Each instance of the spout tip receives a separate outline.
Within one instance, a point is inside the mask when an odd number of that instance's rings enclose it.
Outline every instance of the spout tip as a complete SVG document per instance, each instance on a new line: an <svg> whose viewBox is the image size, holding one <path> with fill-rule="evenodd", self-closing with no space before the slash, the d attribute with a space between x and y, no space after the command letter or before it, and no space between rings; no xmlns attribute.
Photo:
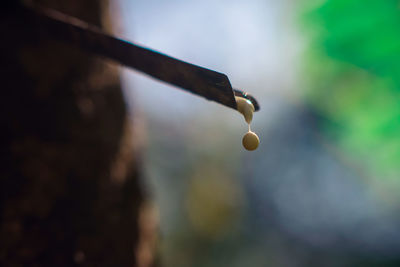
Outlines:
<svg viewBox="0 0 400 267"><path fill-rule="evenodd" d="M255 111L259 111L260 109L260 107L257 101L253 96L248 93L237 89L233 89L234 95L238 97L242 97L247 99L253 104Z"/></svg>

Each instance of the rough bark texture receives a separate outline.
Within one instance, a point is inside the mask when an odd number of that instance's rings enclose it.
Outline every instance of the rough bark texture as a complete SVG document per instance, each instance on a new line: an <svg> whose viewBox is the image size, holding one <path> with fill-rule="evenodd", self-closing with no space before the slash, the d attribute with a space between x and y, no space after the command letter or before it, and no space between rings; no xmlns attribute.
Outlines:
<svg viewBox="0 0 400 267"><path fill-rule="evenodd" d="M0 203L0 266L133 266L136 262L134 252L138 238L138 212L143 198L139 181L138 160L134 152L131 131L119 82L118 70L103 60L72 47L49 40L38 40L32 33L29 26L12 6L13 0L0 14L0 33L2 37L0 44L0 85L1 89L0 108L1 135ZM104 1L90 0L42 0L44 4L102 27Z"/></svg>

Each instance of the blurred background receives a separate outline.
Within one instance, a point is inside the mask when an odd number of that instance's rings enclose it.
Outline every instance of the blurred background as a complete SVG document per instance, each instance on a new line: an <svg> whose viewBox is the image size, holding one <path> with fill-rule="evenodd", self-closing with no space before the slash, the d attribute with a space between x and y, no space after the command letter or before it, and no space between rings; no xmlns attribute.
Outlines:
<svg viewBox="0 0 400 267"><path fill-rule="evenodd" d="M144 168L147 179L147 187L159 211L160 225L159 251L163 267L203 266L256 266L400 266L400 94L400 2L396 0L318 0L312 1L276 0L195 0L191 1L175 0L119 0L112 6L121 36L137 43L189 62L227 74L233 86L249 92L258 99L262 109L254 117L252 128L260 137L262 143L256 152L246 152L241 145L241 139L248 127L239 113L153 80L132 70L124 69L123 78L126 100L144 126L145 149L144 154Z"/></svg>

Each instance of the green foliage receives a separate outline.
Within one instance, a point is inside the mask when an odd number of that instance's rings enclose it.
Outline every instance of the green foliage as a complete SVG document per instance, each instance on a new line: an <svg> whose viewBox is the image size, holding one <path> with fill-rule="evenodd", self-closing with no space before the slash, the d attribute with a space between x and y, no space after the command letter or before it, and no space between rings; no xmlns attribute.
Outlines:
<svg viewBox="0 0 400 267"><path fill-rule="evenodd" d="M304 71L305 83L308 89L306 93L307 101L326 119L324 123L326 133L337 140L340 145L355 157L367 162L380 177L399 177L400 169L400 2L393 0L378 1L374 0L328 0L315 2L303 11L302 24L306 30L309 41L305 58Z"/></svg>

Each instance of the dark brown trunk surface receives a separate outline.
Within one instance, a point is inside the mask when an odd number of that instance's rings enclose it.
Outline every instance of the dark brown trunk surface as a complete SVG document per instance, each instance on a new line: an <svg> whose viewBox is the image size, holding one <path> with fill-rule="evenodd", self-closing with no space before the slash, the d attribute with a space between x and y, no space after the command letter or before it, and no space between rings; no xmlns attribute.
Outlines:
<svg viewBox="0 0 400 267"><path fill-rule="evenodd" d="M133 150L133 143L117 69L103 60L72 47L49 40L37 40L29 25L11 4L16 1L10 0L10 6L0 11L0 83L1 163L0 174L0 266L135 266L134 251L138 238L137 222L139 207L142 201L142 193L139 181L138 161ZM49 6L97 25L102 26L102 1L90 0L40 1Z"/></svg>

